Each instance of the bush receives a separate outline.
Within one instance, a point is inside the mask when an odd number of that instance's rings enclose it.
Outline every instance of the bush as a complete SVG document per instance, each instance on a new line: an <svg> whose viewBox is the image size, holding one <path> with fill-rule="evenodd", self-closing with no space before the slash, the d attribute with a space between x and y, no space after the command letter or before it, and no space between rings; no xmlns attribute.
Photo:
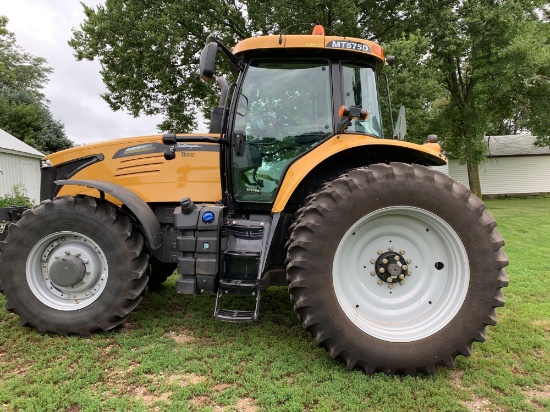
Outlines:
<svg viewBox="0 0 550 412"><path fill-rule="evenodd" d="M13 186L14 195L9 193L0 198L0 208L4 207L17 206L21 206L34 207L34 202L25 194L26 190L23 184L17 184Z"/></svg>

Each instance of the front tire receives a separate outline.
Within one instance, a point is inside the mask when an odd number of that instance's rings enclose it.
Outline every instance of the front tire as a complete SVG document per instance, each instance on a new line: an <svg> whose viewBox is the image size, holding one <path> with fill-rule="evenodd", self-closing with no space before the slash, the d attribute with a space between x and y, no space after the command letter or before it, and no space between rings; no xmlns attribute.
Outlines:
<svg viewBox="0 0 550 412"><path fill-rule="evenodd" d="M287 259L287 276L291 298L298 316L319 344L325 347L333 358L343 358L349 368L359 367L368 373L376 372L412 374L420 371L432 374L438 365L453 366L457 355L470 355L473 341L485 341L485 326L496 324L495 308L504 304L501 288L508 284L503 268L508 262L502 248L504 243L483 203L468 190L447 176L422 166L393 163L354 170L324 186L311 197L299 215L290 238Z"/></svg>
<svg viewBox="0 0 550 412"><path fill-rule="evenodd" d="M116 206L103 200L85 196L64 196L41 204L25 212L20 220L11 226L6 242L0 244L0 290L7 296L6 308L20 316L21 323L34 327L43 333L76 334L86 336L95 331L108 330L122 323L141 300L149 278L146 273L148 260L143 237L134 227L130 218Z"/></svg>

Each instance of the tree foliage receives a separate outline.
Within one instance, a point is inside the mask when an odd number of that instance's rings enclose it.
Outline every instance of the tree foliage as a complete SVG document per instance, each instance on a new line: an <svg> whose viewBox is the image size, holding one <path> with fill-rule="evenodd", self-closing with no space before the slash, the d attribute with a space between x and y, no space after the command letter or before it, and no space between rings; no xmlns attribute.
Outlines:
<svg viewBox="0 0 550 412"><path fill-rule="evenodd" d="M52 69L47 66L44 58L33 56L25 52L17 45L14 34L7 30L8 19L4 16L0 16L0 127L4 130L45 154L74 146L73 142L65 136L64 126L61 122L53 118L42 90L47 82Z"/></svg>
<svg viewBox="0 0 550 412"><path fill-rule="evenodd" d="M410 140L421 141L429 133L439 134L447 151L467 163L473 174L485 155L483 136L487 133L508 133L530 130L539 135L539 144L550 144L550 105L549 8L546 2L539 0L448 0L439 2L431 0L357 0L346 2L271 0L191 0L183 2L175 0L106 0L105 4L94 7L83 6L87 17L68 43L74 48L77 59L99 59L103 67L102 75L108 91L102 96L114 110L127 110L134 115L163 113L165 119L158 128L173 131L188 131L194 128L196 110L214 105L215 97L211 86L201 83L197 74L198 57L207 35L211 33L229 45L250 36L283 33L309 34L314 23L324 24L327 34L362 37L385 42L386 52L398 55L397 65L389 71L394 106L407 105Z"/></svg>
<svg viewBox="0 0 550 412"><path fill-rule="evenodd" d="M104 5L92 7L83 5L86 18L78 30L74 30L69 44L74 48L76 59L99 60L103 68L101 73L108 91L102 96L113 110L126 110L135 116L142 114L164 114L164 121L157 126L164 131L191 131L196 125L195 117L198 108L212 107L216 100L211 86L202 83L197 75L199 55L209 34L213 34L229 46L252 35L280 33L311 33L312 23L323 23L329 33L371 37L396 29L399 19L385 10L403 1L390 0L379 3L372 0L330 4L323 1L311 0L300 2L266 0L262 1L189 0L184 2L176 0L125 1L121 0L106 0Z"/></svg>

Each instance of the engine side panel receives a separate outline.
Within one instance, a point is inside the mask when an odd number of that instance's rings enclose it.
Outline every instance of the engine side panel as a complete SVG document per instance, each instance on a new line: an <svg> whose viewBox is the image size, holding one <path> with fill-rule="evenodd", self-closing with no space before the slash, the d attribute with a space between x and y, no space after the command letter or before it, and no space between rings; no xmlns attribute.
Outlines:
<svg viewBox="0 0 550 412"><path fill-rule="evenodd" d="M167 146L163 144L161 135L148 136L122 139L82 146L70 149L47 156L44 160L50 160L55 171L44 169L44 173L52 174L47 178L52 180L63 179L93 180L114 183L132 191L147 203L160 202L177 202L183 197L188 197L197 202L215 202L221 199L220 166L219 145L208 143L178 143L175 159L170 161L164 159L163 153ZM98 190L71 185L65 186L57 193L42 193L42 199L54 196L84 194L98 197ZM103 159L81 168L76 167L81 163L75 160L99 155ZM71 162L75 164L74 174L68 173L67 166ZM62 171L64 175L57 176L56 171ZM48 184L43 183L43 188L48 188ZM121 203L112 199L116 203Z"/></svg>

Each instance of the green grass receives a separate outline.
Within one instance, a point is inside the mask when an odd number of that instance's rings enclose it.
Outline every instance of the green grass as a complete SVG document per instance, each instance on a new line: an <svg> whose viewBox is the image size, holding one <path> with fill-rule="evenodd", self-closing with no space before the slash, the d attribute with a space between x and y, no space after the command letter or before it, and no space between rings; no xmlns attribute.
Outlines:
<svg viewBox="0 0 550 412"><path fill-rule="evenodd" d="M454 370L440 368L434 376L397 377L378 374L369 377L358 371L348 371L343 363L331 359L299 325L284 288L269 289L263 296L261 320L250 324L228 324L212 319L214 296L189 297L176 294L173 277L156 293L149 293L123 328L84 339L74 337L42 336L33 330L19 326L17 317L0 309L0 403L5 411L145 411L149 410L278 411L424 411L428 410L465 411L472 410L533 411L550 409L550 198L488 200L487 205L496 218L505 241L510 264L507 270L511 285L505 289L506 306L498 310L499 322L496 327L489 328L487 342L475 345L471 358L460 357Z"/></svg>

